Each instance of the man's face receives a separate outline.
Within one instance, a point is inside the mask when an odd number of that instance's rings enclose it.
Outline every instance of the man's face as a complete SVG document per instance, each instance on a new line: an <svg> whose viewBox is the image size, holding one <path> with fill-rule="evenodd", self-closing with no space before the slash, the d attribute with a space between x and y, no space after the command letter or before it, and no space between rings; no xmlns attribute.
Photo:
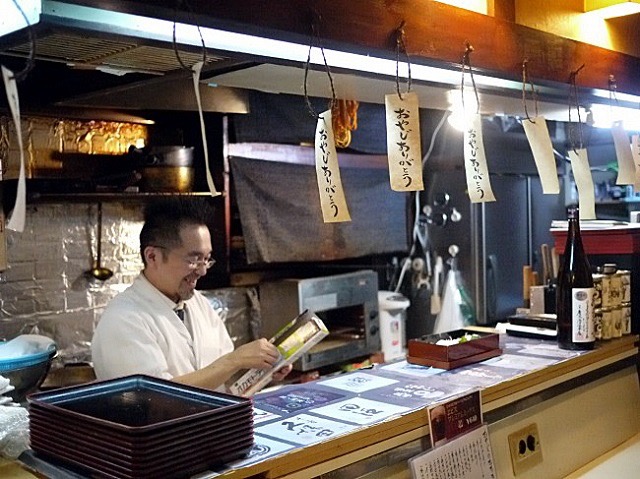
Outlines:
<svg viewBox="0 0 640 479"><path fill-rule="evenodd" d="M147 247L146 255L147 263L145 270L145 275L149 281L168 297L174 301L186 300L192 297L198 280L207 273L205 264L211 257L212 249L210 233L207 227L202 225L186 225L180 231L181 246L169 250L161 245Z"/></svg>

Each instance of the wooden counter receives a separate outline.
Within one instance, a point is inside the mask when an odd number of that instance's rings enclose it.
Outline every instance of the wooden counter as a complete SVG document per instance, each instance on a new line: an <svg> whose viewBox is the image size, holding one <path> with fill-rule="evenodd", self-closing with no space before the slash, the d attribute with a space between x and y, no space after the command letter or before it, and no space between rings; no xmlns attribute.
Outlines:
<svg viewBox="0 0 640 479"><path fill-rule="evenodd" d="M531 422L537 423L541 438L544 460L542 464L517 476L522 479L563 477L607 452L640 432L640 387L638 383L638 336L627 336L598 344L596 349L567 359L543 360L554 363L536 368L536 361L532 361L527 372L519 372L508 378L481 388L484 420L488 424L496 470L500 479L513 478L506 436ZM234 469L198 475L199 479L212 477L228 479L265 479L269 478L308 479L324 475L333 479L364 477L368 479L407 479L412 476L407 468L407 459L430 449L427 401L417 407L378 423L358 427L349 432L308 445L295 447L278 455ZM518 362L517 349L509 348L516 339L501 335L501 346L505 353L495 360ZM490 366L481 363L459 369L470 376L488 374ZM532 347L546 348L540 355L562 353L551 341L532 342ZM457 381L464 381L464 377L449 377L449 385L455 385L458 394L473 390L470 386L460 386ZM274 392L255 397L256 409ZM372 376L382 376L379 368L359 372ZM273 420L256 423L256 433L265 424L282 422ZM313 384L294 385L300 391L312 389ZM433 384L435 375L418 381ZM571 442L571 448L566 451L560 446ZM274 393L290 391L286 387ZM39 470L38 477L47 476Z"/></svg>
<svg viewBox="0 0 640 479"><path fill-rule="evenodd" d="M429 430L427 410L422 408L384 422L360 429L346 435L309 446L292 450L284 454L222 475L226 479L257 478L277 478L298 479L314 477L344 468L367 459L374 459L384 453L391 453L413 443L412 456L427 449ZM637 337L628 336L599 344L595 350L519 376L483 389L482 398L485 421L498 421L512 414L527 401L537 404L545 400L539 394L555 395L565 392L563 386L567 386L568 390L584 385L622 369L633 370L636 388L629 391L630 404L640 406L640 398L635 371L638 356ZM385 472L373 477L391 477L391 468L400 470L398 477L406 477L406 461L403 456L394 468L392 463L384 465ZM636 421L631 421L631 430L636 431L618 441L623 441L640 430L640 419L636 409ZM358 477L348 474L342 476L334 474L330 477ZM594 458L585 457L583 464ZM368 474L374 469L366 467ZM555 394L553 388L561 388Z"/></svg>

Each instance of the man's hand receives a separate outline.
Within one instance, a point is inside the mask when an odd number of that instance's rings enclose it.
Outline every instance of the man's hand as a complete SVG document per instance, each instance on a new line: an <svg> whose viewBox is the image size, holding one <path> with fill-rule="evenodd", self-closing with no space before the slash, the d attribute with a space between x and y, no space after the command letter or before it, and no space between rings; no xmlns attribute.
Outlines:
<svg viewBox="0 0 640 479"><path fill-rule="evenodd" d="M234 362L235 370L256 368L261 369L266 369L272 367L280 358L280 354L277 348L265 338L262 338L240 346L228 355L228 359Z"/></svg>
<svg viewBox="0 0 640 479"><path fill-rule="evenodd" d="M272 376L272 381L276 382L280 382L281 381L290 373L292 369L292 364L287 364L289 365L284 366L277 371L274 372Z"/></svg>

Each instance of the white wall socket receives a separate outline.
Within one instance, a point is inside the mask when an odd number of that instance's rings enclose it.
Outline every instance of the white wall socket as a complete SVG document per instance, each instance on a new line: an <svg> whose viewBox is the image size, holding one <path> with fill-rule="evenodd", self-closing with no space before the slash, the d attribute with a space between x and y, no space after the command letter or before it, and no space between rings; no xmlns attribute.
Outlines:
<svg viewBox="0 0 640 479"><path fill-rule="evenodd" d="M514 476L516 476L530 469L534 466L542 462L542 452L539 433L536 423L532 423L508 435L509 446Z"/></svg>

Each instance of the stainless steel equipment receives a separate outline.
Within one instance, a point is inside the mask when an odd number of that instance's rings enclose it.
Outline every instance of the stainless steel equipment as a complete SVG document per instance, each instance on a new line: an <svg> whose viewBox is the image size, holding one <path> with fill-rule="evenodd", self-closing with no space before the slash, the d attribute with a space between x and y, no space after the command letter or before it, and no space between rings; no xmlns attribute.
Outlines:
<svg viewBox="0 0 640 479"><path fill-rule="evenodd" d="M369 355L379 351L381 347L379 330L378 281L375 271L363 270L356 272L322 277L302 279L288 279L262 283L259 289L262 320L262 336L271 337L289 321L308 308L321 318L331 333L293 365L296 370L307 371Z"/></svg>

